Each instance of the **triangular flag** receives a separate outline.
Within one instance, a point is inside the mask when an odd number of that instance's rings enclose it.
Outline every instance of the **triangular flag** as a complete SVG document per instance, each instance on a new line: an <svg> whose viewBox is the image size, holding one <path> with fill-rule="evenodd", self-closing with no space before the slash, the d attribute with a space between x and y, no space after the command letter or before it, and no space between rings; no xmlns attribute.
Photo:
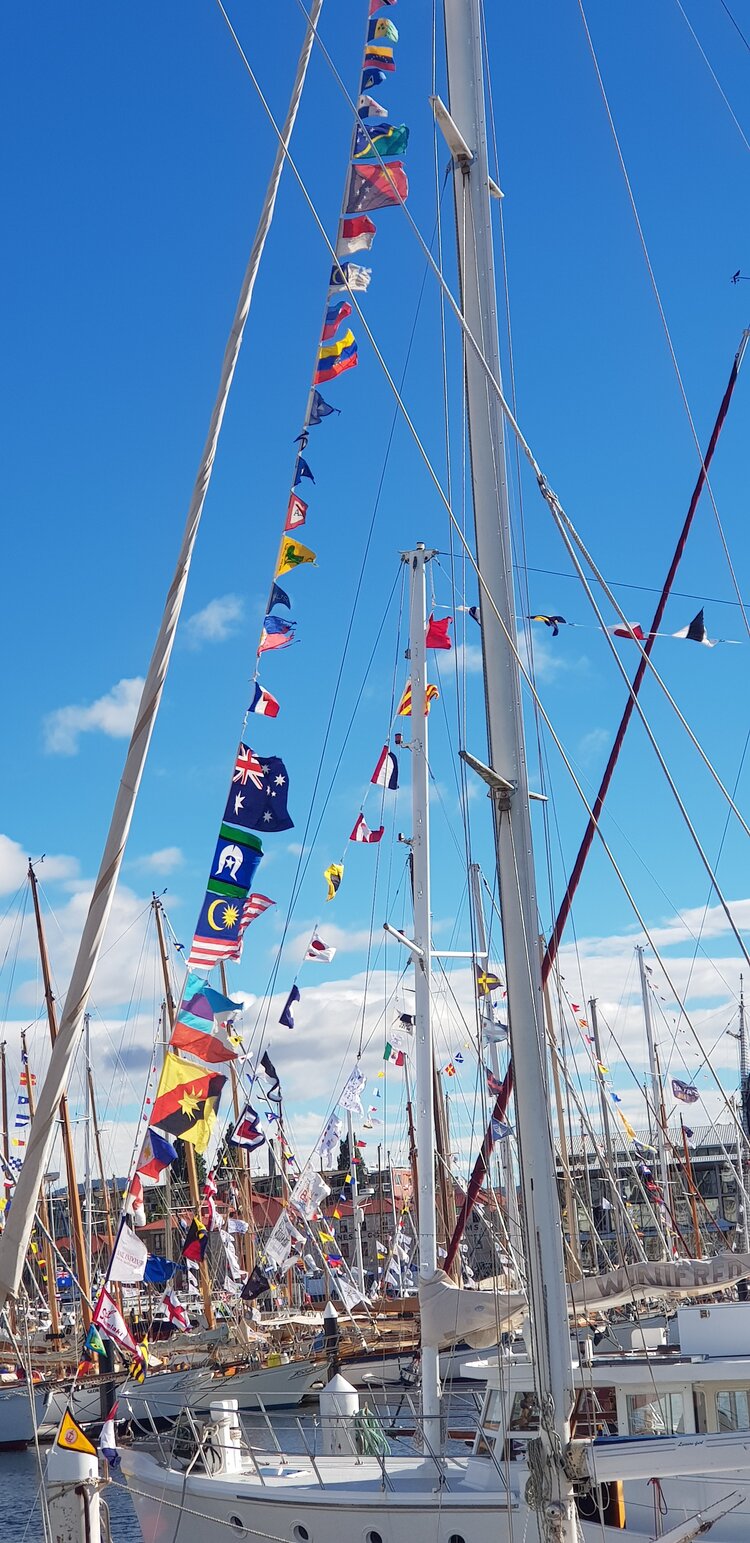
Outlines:
<svg viewBox="0 0 750 1543"><path fill-rule="evenodd" d="M97 1453L96 1449L86 1436L81 1428L76 1422L68 1405L66 1405L64 1411L56 1437L56 1445L63 1450L84 1453L96 1457Z"/></svg>

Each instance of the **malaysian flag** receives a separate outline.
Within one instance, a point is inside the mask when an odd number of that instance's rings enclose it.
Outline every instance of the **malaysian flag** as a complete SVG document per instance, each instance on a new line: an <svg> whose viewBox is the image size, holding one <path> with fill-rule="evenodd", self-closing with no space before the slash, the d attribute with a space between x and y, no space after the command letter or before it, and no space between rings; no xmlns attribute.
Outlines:
<svg viewBox="0 0 750 1543"><path fill-rule="evenodd" d="M240 922L238 939L232 947L232 952L226 956L232 960L239 961L241 957L245 929L250 923L265 912L269 908L276 902L261 894L253 893L244 901L242 916Z"/></svg>

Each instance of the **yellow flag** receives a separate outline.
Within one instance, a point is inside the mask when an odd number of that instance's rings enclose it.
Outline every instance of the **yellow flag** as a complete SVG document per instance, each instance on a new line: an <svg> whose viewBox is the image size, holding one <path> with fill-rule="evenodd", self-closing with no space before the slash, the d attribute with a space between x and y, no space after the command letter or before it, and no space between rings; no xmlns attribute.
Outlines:
<svg viewBox="0 0 750 1543"><path fill-rule="evenodd" d="M316 560L316 555L313 551L291 537L285 535L282 539L275 575L276 579L301 565L308 563L315 564Z"/></svg>
<svg viewBox="0 0 750 1543"><path fill-rule="evenodd" d="M328 886L327 900L330 901L334 898L340 886L343 876L343 864L332 863L324 872L324 878L326 879Z"/></svg>
<svg viewBox="0 0 750 1543"><path fill-rule="evenodd" d="M407 683L396 711L398 716L410 716L412 711L411 690L411 684ZM428 683L425 690L425 697L424 716L429 714L431 703L439 698L439 691L435 685Z"/></svg>
<svg viewBox="0 0 750 1543"><path fill-rule="evenodd" d="M634 1141L636 1140L636 1133L629 1121L622 1111L618 1109L617 1111L629 1140Z"/></svg>
<svg viewBox="0 0 750 1543"><path fill-rule="evenodd" d="M93 1456L97 1456L96 1448L88 1439L73 1417L70 1408L66 1406L56 1438L56 1444L64 1450L85 1453Z"/></svg>

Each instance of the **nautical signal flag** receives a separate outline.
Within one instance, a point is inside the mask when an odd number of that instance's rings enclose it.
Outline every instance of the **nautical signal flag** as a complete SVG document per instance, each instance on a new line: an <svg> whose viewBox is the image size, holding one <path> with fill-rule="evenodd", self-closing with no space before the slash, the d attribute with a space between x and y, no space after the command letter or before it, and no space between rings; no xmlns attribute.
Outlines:
<svg viewBox="0 0 750 1543"><path fill-rule="evenodd" d="M327 342L334 338L337 331L344 321L352 315L352 305L346 300L342 299L329 304L326 312L322 334L322 341Z"/></svg>
<svg viewBox="0 0 750 1543"><path fill-rule="evenodd" d="M396 66L392 47L386 44L373 43L366 44L363 63L366 71L390 73L395 71ZM381 84L382 80L372 83Z"/></svg>
<svg viewBox="0 0 750 1543"><path fill-rule="evenodd" d="M336 378L358 364L358 347L352 331L348 329L340 339L321 345L314 380L316 384L321 384ZM303 560L314 560L314 556Z"/></svg>
<svg viewBox="0 0 750 1543"><path fill-rule="evenodd" d="M397 716L410 716L412 709L411 684L407 683L397 709ZM439 690L432 684L428 684L425 691L424 717L429 714L431 703L439 698Z"/></svg>
<svg viewBox="0 0 750 1543"><path fill-rule="evenodd" d="M384 827L382 826L375 830L371 830L366 823L362 814L357 817L355 825L350 836L350 841L357 843L378 843L382 839L384 832Z"/></svg>
<svg viewBox="0 0 750 1543"><path fill-rule="evenodd" d="M300 1001L300 990L295 984L290 991L279 1019L279 1023L283 1026L288 1028L293 1029L295 1025L294 1020L294 1012L296 1004Z"/></svg>
<svg viewBox="0 0 750 1543"><path fill-rule="evenodd" d="M329 284L330 289L347 288L353 292L360 291L365 292L369 286L373 271L351 262L345 262L334 266L331 272Z"/></svg>
<svg viewBox="0 0 750 1543"><path fill-rule="evenodd" d="M306 521L308 505L293 491L290 496L285 519L284 532L290 532L304 525Z"/></svg>
<svg viewBox="0 0 750 1543"><path fill-rule="evenodd" d="M266 1138L261 1128L259 1115L248 1101L229 1138L230 1144L251 1150L255 1150L265 1144Z"/></svg>
<svg viewBox="0 0 750 1543"><path fill-rule="evenodd" d="M370 0L368 15L370 18L379 10L384 8L389 5L396 4L398 0Z"/></svg>
<svg viewBox="0 0 750 1543"><path fill-rule="evenodd" d="M427 649L450 650L452 646L449 631L453 620L451 616L436 620L431 613L429 620L426 634L425 645Z"/></svg>
<svg viewBox="0 0 750 1543"><path fill-rule="evenodd" d="M262 763L250 748L241 743L224 816L225 823L245 829L277 832L293 828L293 822L287 811L288 777L285 765L279 757L265 757Z"/></svg>
<svg viewBox="0 0 750 1543"><path fill-rule="evenodd" d="M316 554L310 549L293 539L284 536L282 540L275 573L275 577L279 577L305 564L316 564Z"/></svg>
<svg viewBox="0 0 750 1543"><path fill-rule="evenodd" d="M239 928L238 937L233 950L227 957L234 961L241 960L244 934L247 927L254 920L275 904L273 900L259 893L253 893L248 896L243 905Z"/></svg>
<svg viewBox="0 0 750 1543"><path fill-rule="evenodd" d="M475 965L475 972L477 993L481 997L485 997L502 987L502 981L498 976L490 972L485 968Z"/></svg>
<svg viewBox="0 0 750 1543"><path fill-rule="evenodd" d="M315 478L306 460L299 454L297 460L293 485L296 488L305 478L311 480L315 485Z"/></svg>
<svg viewBox="0 0 750 1543"><path fill-rule="evenodd" d="M271 718L277 717L281 706L274 696L255 681L253 695L248 708L248 712Z"/></svg>
<svg viewBox="0 0 750 1543"><path fill-rule="evenodd" d="M279 1077L267 1051L263 1055L260 1061L260 1066L271 1085L266 1091L266 1095L269 1101L281 1105L282 1097Z"/></svg>
<svg viewBox="0 0 750 1543"><path fill-rule="evenodd" d="M112 1340L122 1348L132 1353L137 1349L136 1343L112 1295L106 1288L101 1287L92 1318L104 1337Z"/></svg>
<svg viewBox="0 0 750 1543"><path fill-rule="evenodd" d="M397 161L373 165L359 165L353 167L347 197L346 214L362 214L406 202L408 195L408 181L402 163Z"/></svg>
<svg viewBox="0 0 750 1543"><path fill-rule="evenodd" d="M66 1404L56 1438L56 1445L63 1450L87 1454L96 1457L97 1453L96 1449L86 1436L75 1420L69 1406Z"/></svg>
<svg viewBox="0 0 750 1543"><path fill-rule="evenodd" d="M176 1160L178 1155L175 1147L157 1132L149 1129L146 1134L139 1158L136 1166L139 1173L158 1182L163 1172Z"/></svg>
<svg viewBox="0 0 750 1543"><path fill-rule="evenodd" d="M335 946L327 945L318 935L316 931L313 935L305 956L306 961L328 962L332 961L337 950Z"/></svg>
<svg viewBox="0 0 750 1543"><path fill-rule="evenodd" d="M385 744L371 778L371 784L391 790L396 790L398 786L398 763L396 757Z"/></svg>
<svg viewBox="0 0 750 1543"><path fill-rule="evenodd" d="M549 615L540 613L529 616L530 621L544 623L551 631L553 637L559 636L559 627L566 624L566 619L560 615Z"/></svg>
<svg viewBox="0 0 750 1543"><path fill-rule="evenodd" d="M168 1049L166 1054L151 1114L151 1123L195 1147L197 1153L206 1151L216 1119L222 1091L226 1079L222 1074L208 1071L185 1061Z"/></svg>
<svg viewBox="0 0 750 1543"><path fill-rule="evenodd" d="M614 636L625 638L634 639L642 642L646 640L646 635L639 623L633 623L620 626L615 626L612 630Z"/></svg>
<svg viewBox="0 0 750 1543"><path fill-rule="evenodd" d="M328 866L323 875L327 882L328 888L326 899L329 901L333 900L340 886L343 876L344 869L343 864L333 863Z"/></svg>
<svg viewBox="0 0 750 1543"><path fill-rule="evenodd" d="M317 426L328 416L332 414L340 415L340 409L336 408L325 402L320 393L316 389L313 393L312 402L308 419L307 428Z"/></svg>
<svg viewBox="0 0 750 1543"><path fill-rule="evenodd" d="M404 154L408 145L409 131L407 125L395 125L385 120L380 120L375 124L361 123L356 129L354 157L356 161L383 159L388 156L400 156Z"/></svg>
<svg viewBox="0 0 750 1543"><path fill-rule="evenodd" d="M340 233L336 245L336 256L347 256L361 250L370 250L377 230L373 221L366 216L352 218L346 218L342 221Z"/></svg>
<svg viewBox="0 0 750 1543"><path fill-rule="evenodd" d="M367 42L386 41L398 43L398 31L395 25L386 18L380 18L369 23L367 38Z"/></svg>
<svg viewBox="0 0 750 1543"><path fill-rule="evenodd" d="M688 625L673 634L674 638L684 638L709 647L714 647L717 640L710 640L705 627L704 608L701 609Z"/></svg>
<svg viewBox="0 0 750 1543"><path fill-rule="evenodd" d="M283 619L273 615L269 614L265 617L257 651L258 655L268 651L286 647L294 643L295 639L296 622ZM278 588L274 584L274 589Z"/></svg>

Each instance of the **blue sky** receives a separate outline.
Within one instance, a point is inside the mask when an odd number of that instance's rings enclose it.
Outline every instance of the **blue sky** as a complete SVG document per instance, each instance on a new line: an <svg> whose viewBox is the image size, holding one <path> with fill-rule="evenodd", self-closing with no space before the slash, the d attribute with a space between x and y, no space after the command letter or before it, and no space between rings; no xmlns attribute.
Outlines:
<svg viewBox="0 0 750 1543"><path fill-rule="evenodd" d="M103 8L81 2L71 9L40 3L2 18L6 239L3 248L5 754L1 763L4 900L12 914L21 853L65 855L44 885L60 924L58 973L63 984L87 883L96 869L124 753L127 726L170 578L227 334L275 144L216 8L197 4ZM544 3L491 13L489 37L520 420L546 473L608 578L636 586L660 585L697 472L697 459L575 5ZM296 831L270 841L257 885L278 900L278 915L257 923L236 984L261 998L274 961L370 522L375 526L320 783L327 792L347 729L352 727L289 929L298 953L315 919L336 930L341 952L306 1006L297 1043L272 1036L311 1134L335 1071L310 1080L312 1064L343 1062L373 912L376 939L402 873L404 851L390 842L409 823L407 793L387 820L376 906L372 902L373 851L349 849L344 887L324 916L322 868L342 851L388 725L399 587L366 681L363 674L397 574L400 547L421 538L446 553L447 519L402 422L390 434L394 403L363 335L358 369L327 392L343 413L312 432L309 538L320 564L291 578L300 646L266 665L262 679L282 700L282 717L255 730L256 747L286 758ZM189 943L221 814L315 350L329 261L292 177L284 179L202 526L185 612L123 874L120 925L130 929L96 987L109 1038L98 1041L112 1120L123 1110L113 1044L129 1052L152 1032L154 986L138 976L139 1026L127 1014L150 886L162 889L177 936ZM747 286L728 282L737 267L748 271L747 150L675 5L591 6L589 18L697 430L705 443L747 315ZM709 634L745 641L712 651L665 641L654 657L724 779L733 785L745 740L748 643L708 500L704 501L667 615L666 631L684 625L705 598ZM637 723L612 791L606 829L650 923L663 927L684 985L691 943L671 919L706 902L708 884ZM444 473L438 298L422 256L400 210L380 213L365 313L398 378L415 328L403 394L441 477ZM588 789L594 788L625 694L603 638L584 628L536 638L542 698ZM574 916L578 938L593 939L581 989L606 996L636 1060L644 1053L631 975L633 917L601 854L594 853ZM410 211L429 242L435 222L429 4L401 0L397 73L378 94L395 121L409 123ZM467 947L455 774L455 693L443 662L445 712L433 713L436 937ZM346 165L350 116L322 57L315 55L293 148L328 231L334 227ZM230 12L275 111L283 113L303 24L295 0ZM531 607L592 621L536 489L523 478ZM741 589L747 581L747 378L741 379L711 480ZM652 682L642 697L711 857L720 843L726 811ZM729 100L741 117L750 60L718 3L691 17ZM737 946L717 920L705 946L724 974L704 965L697 1009L729 1017L740 964ZM350 90L355 89L365 7L327 0L321 32ZM582 830L582 809L551 749L558 889ZM3 980L10 1045L39 1008L33 962L26 942L14 973L10 948ZM731 829L719 869L727 895L747 905L745 837ZM460 374L455 329L449 327L454 501L461 508ZM483 752L480 679L466 654L471 747ZM433 579L440 607L475 602L476 588L452 595L446 557ZM475 796L471 822L478 857L490 868L486 812ZM620 588L622 608L647 625L656 597ZM448 281L455 286L449 195L443 201ZM278 973L281 993L295 971L291 947ZM540 912L549 926L549 893L540 882ZM728 1077L735 1049L721 1045ZM747 767L737 797L746 808ZM458 1030L445 1028L446 1056Z"/></svg>

